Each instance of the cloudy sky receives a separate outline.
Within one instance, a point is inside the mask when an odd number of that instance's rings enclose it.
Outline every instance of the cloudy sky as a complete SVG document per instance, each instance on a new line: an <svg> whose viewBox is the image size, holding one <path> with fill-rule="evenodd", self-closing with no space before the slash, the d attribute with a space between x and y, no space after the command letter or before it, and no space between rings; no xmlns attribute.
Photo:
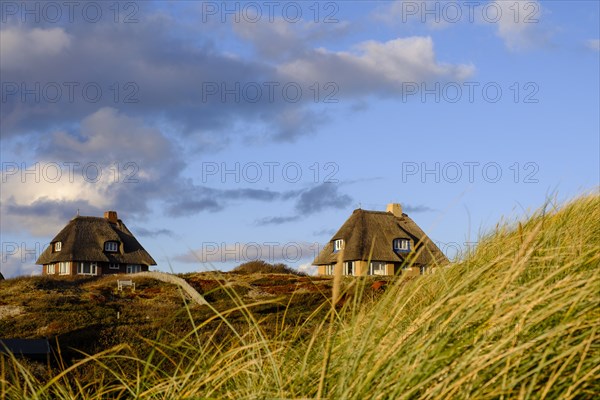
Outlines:
<svg viewBox="0 0 600 400"><path fill-rule="evenodd" d="M1 148L2 177L0 194L1 272L8 277L41 272L34 260L58 231L76 214L97 216L114 209L157 261L159 270L180 272L230 268L254 257L304 268L355 208L383 210L388 202L397 202L449 256L467 247L502 218L526 216L552 196L564 200L599 187L600 14L598 1L503 1L459 2L437 1L243 2L182 1L104 2L2 2L0 12Z"/></svg>

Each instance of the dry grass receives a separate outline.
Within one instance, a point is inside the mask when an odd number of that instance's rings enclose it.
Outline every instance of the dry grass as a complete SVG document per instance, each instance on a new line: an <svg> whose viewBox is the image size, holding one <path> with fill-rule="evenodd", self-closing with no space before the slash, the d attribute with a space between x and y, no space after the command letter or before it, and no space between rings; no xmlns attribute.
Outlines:
<svg viewBox="0 0 600 400"><path fill-rule="evenodd" d="M555 210L547 206L525 222L503 225L482 239L475 252L461 262L410 282L399 279L378 301L367 304L358 300L361 296L353 296L340 308L335 302L347 292L358 294L365 291L367 279L357 279L350 283L335 278L332 301L326 302L292 328L266 332L253 309L270 304L272 300L247 304L247 300L229 291L236 305L226 312L214 310L210 318L193 321L194 327L187 335L171 337L168 341L148 341L152 353L142 359L125 344L88 357L45 380L33 376L26 367L14 359L1 360L0 396L8 398L71 399L106 398L191 399L325 398L330 399L437 399L463 398L484 399L595 399L600 393L599 333L600 196L588 195ZM213 321L219 321L231 334L225 339L202 339L196 334ZM241 315L233 325L228 317L236 312ZM81 380L80 370L89 373Z"/></svg>

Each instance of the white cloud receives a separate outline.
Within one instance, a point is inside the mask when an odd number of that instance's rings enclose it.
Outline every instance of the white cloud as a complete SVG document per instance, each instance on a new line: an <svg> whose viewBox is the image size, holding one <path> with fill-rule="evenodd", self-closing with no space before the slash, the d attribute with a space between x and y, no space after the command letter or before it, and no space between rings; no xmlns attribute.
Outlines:
<svg viewBox="0 0 600 400"><path fill-rule="evenodd" d="M93 170L91 167L87 176L83 173L76 170L67 162L51 162L17 163L6 160L3 165L5 169L1 172L2 184L2 191L0 197L3 204L13 201L22 205L31 205L36 201L43 198L56 201L64 201L75 200L83 196L99 206L106 204L105 196L98 194L96 190L90 190L93 186L91 182ZM106 185L106 178L97 182L97 186Z"/></svg>
<svg viewBox="0 0 600 400"><path fill-rule="evenodd" d="M57 56L70 46L71 42L71 36L66 33L63 28L54 28L46 29L36 28L29 30L12 27L0 30L0 68L10 69L25 68L28 64L42 62L44 58Z"/></svg>
<svg viewBox="0 0 600 400"><path fill-rule="evenodd" d="M297 267L298 271L303 272L307 274L312 276L317 275L318 269L318 267L313 265L310 263L305 263L307 264L302 264Z"/></svg>
<svg viewBox="0 0 600 400"><path fill-rule="evenodd" d="M409 37L392 40L386 42L368 41L357 44L355 52L332 52L322 48L316 50L303 58L279 66L279 73L291 79L306 83L311 82L335 82L344 93L358 92L367 94L379 90L396 91L401 90L403 82L421 82L434 79L457 80L461 81L472 75L475 69L473 65L461 64L455 65L437 62L435 55L432 37Z"/></svg>
<svg viewBox="0 0 600 400"><path fill-rule="evenodd" d="M516 0L514 1L494 1L489 4L493 7L486 7L487 10L499 10L498 14L494 11L489 11L482 13L484 22L491 24L497 25L497 34L504 42L507 47L511 50L523 50L538 46L546 42L547 38L542 33L539 28L541 13L541 6L538 0Z"/></svg>
<svg viewBox="0 0 600 400"><path fill-rule="evenodd" d="M2 207L0 213L3 233L18 232L26 232L39 237L52 237L80 210L85 215L89 215L90 210L111 209L102 205L107 203L100 190L92 185L77 181L70 184L66 178L60 182L53 183L42 181L36 184L31 176L23 182L10 178L3 184L2 197ZM26 193L30 193L31 197L26 197Z"/></svg>
<svg viewBox="0 0 600 400"><path fill-rule="evenodd" d="M36 148L37 162L27 162L4 159L1 173L2 187L0 194L2 225L3 231L27 231L38 236L55 235L68 219L76 215L78 209L85 215L96 215L117 205L119 209L129 212L143 212L146 204L144 197L153 194L157 188L174 179L178 175L180 163L173 146L158 130L148 127L140 119L127 116L111 108L102 108L82 120L77 134L58 131L41 140L40 147Z"/></svg>
<svg viewBox="0 0 600 400"><path fill-rule="evenodd" d="M339 37L344 35L351 29L351 25L346 21L339 21L334 24L324 24L311 21L302 21L295 23L290 23L279 17L270 22L266 20L256 23L250 22L243 19L233 25L234 32L242 39L251 43L260 55L270 59L281 59L292 58L307 51L314 47L314 43L325 40L332 41Z"/></svg>
<svg viewBox="0 0 600 400"><path fill-rule="evenodd" d="M123 163L130 162L150 161L143 164L147 166L156 163L169 153L171 146L170 142L156 129L147 127L140 118L133 118L121 113L114 108L104 107L83 119L81 123L80 134L76 137L65 132L58 132L54 134L48 146L47 150L55 149L64 156L87 157L93 160L118 160Z"/></svg>
<svg viewBox="0 0 600 400"><path fill-rule="evenodd" d="M470 76L473 71L472 67L464 65L454 66L438 63L435 59L435 54L433 48L433 40L429 37L408 37L410 38L392 40L384 43L373 41L364 42L357 47L363 51L363 55L359 60L371 71L380 73L391 82L406 81L405 74L415 82L433 76L452 76L462 80ZM353 56L347 56L350 62Z"/></svg>
<svg viewBox="0 0 600 400"><path fill-rule="evenodd" d="M600 39L591 39L586 42L586 47L591 50L594 51L599 52L600 50Z"/></svg>
<svg viewBox="0 0 600 400"><path fill-rule="evenodd" d="M36 236L54 236L68 219L76 215L79 208L84 212L90 209L108 209L111 199L106 190L111 183L110 178L107 174L95 183L95 167L90 168L87 175L80 170L74 170L73 165L66 162L47 162L41 161L28 163L5 160L3 165L4 169L1 174L2 186L0 193L2 228L3 233L12 232L28 232Z"/></svg>
<svg viewBox="0 0 600 400"><path fill-rule="evenodd" d="M0 271L6 279L19 276L24 276L37 275L41 274L41 266L35 265L37 258L45 248L45 244L38 242L11 242L3 241L0 253Z"/></svg>
<svg viewBox="0 0 600 400"><path fill-rule="evenodd" d="M540 27L542 8L539 0L515 0L511 1L499 0L484 2L445 2L437 0L409 1L401 0L390 2L390 3L376 9L373 15L373 19L395 26L403 26L410 25L412 29L416 24L420 24L430 29L435 30L452 27L461 24L471 24L475 23L480 26L486 26L495 30L498 37L502 39L509 50L523 50L542 45L548 41L547 35Z"/></svg>

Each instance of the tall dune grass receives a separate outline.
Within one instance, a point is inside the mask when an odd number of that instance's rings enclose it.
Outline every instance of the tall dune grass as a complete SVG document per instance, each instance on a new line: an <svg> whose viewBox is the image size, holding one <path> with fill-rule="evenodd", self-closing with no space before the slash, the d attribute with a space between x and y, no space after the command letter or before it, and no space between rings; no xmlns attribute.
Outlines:
<svg viewBox="0 0 600 400"><path fill-rule="evenodd" d="M400 278L379 299L366 303L358 301L360 292L368 290L363 277L343 285L339 276L335 276L334 299L322 304L329 312L308 335L304 326L269 337L261 328L250 306L238 299L238 308L246 314L247 328L236 332L225 342L199 341L193 332L183 338L173 337L169 345L148 341L153 350L149 357L141 360L124 345L87 357L45 381L35 377L16 359L3 359L1 366L0 396L4 398L67 399L77 398L218 399L298 399L303 398L350 399L590 399L600 397L600 278L600 196L595 194L582 197L557 209L547 206L524 222L502 225L481 239L475 251L462 261L411 281ZM84 367L93 369L92 379L77 382L78 371ZM340 307L335 304L344 291L355 293ZM207 321L194 321L199 330ZM226 323L226 314L214 316Z"/></svg>

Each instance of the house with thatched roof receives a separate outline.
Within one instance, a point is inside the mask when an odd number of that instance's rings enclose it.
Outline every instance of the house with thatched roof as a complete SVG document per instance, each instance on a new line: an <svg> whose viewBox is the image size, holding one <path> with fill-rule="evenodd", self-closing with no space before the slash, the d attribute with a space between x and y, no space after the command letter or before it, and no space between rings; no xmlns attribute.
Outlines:
<svg viewBox="0 0 600 400"><path fill-rule="evenodd" d="M434 267L443 265L449 262L447 258L440 250L408 215L402 212L401 204L388 204L386 212L356 209L348 219L325 246L312 263L318 267L318 275L332 275L339 257L342 257L344 275L362 276L373 275L422 274Z"/></svg>
<svg viewBox="0 0 600 400"><path fill-rule="evenodd" d="M90 275L98 275L122 273L132 273L148 271L149 266L157 264L154 260L117 216L117 211L106 211L103 217L77 216L71 220L52 240L49 245L35 263L43 265L43 274L61 276Z"/></svg>

